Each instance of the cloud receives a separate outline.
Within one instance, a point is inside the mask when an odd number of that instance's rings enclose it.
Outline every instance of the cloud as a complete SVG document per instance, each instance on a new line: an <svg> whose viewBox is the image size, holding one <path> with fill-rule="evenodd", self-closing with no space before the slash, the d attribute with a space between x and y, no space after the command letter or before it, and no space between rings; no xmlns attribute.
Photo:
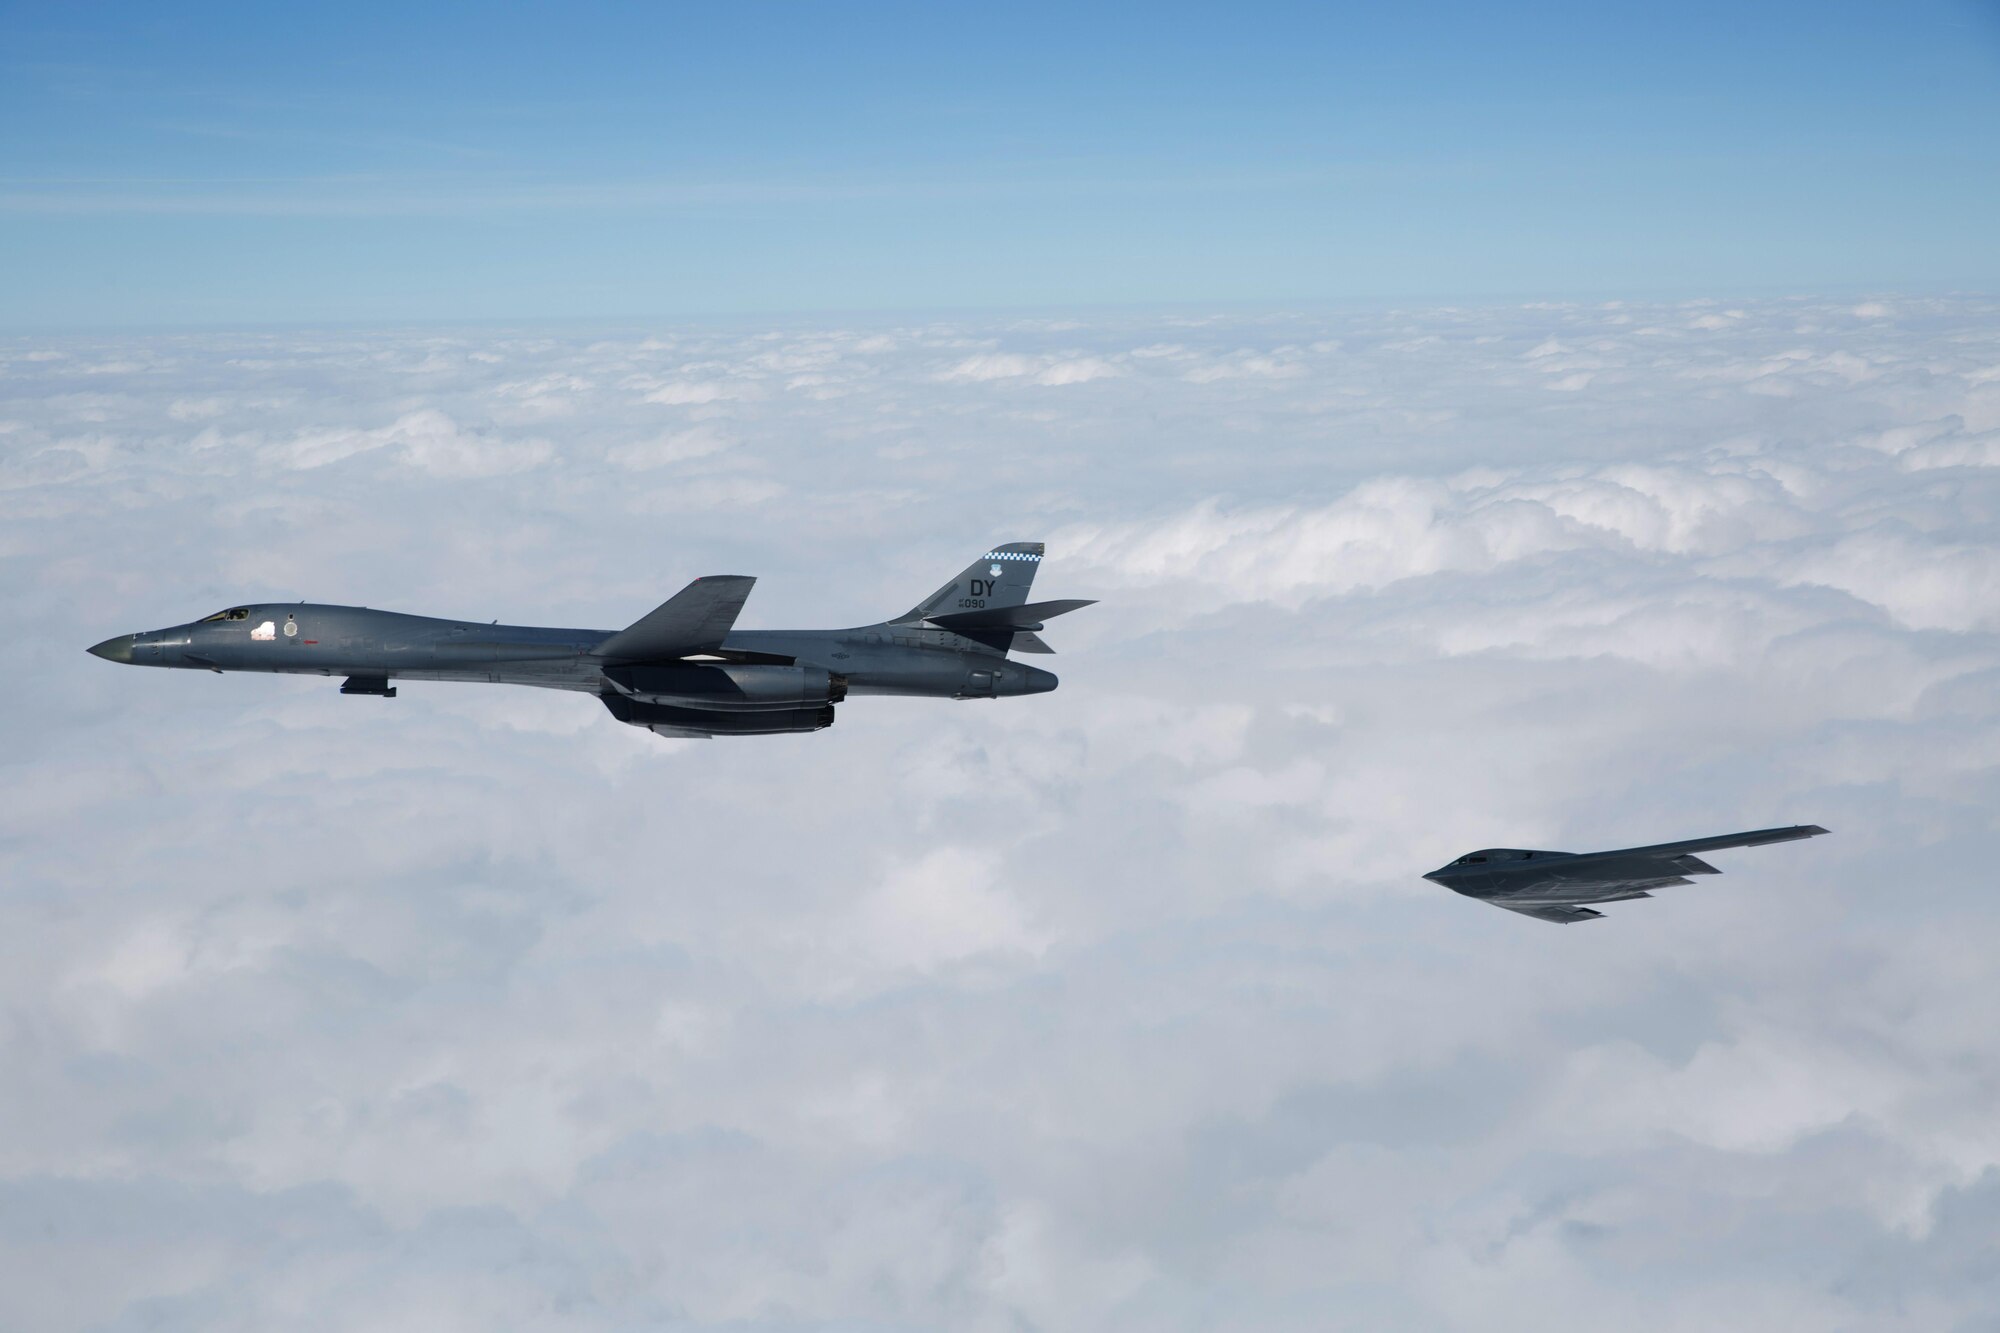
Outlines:
<svg viewBox="0 0 2000 1333"><path fill-rule="evenodd" d="M979 354L964 359L938 374L937 378L944 382L978 382L1023 377L1034 373L1042 363L1037 359L1018 354Z"/></svg>
<svg viewBox="0 0 2000 1333"><path fill-rule="evenodd" d="M1041 371L1036 378L1039 384L1055 387L1084 383L1094 380L1117 376L1123 373L1117 366L1101 358L1084 357L1058 361Z"/></svg>
<svg viewBox="0 0 2000 1333"><path fill-rule="evenodd" d="M699 426L686 430L667 434L656 439L618 445L607 451L605 459L615 465L634 470L650 470L680 462L708 457L732 447L734 442L710 426Z"/></svg>
<svg viewBox="0 0 2000 1333"><path fill-rule="evenodd" d="M445 477L481 477L517 472L541 465L553 458L553 446L542 440L509 441L463 427L446 414L433 408L405 413L385 427L361 430L338 428L307 431L264 448L264 459L279 466L300 470L317 469L369 451L387 449L413 469Z"/></svg>
<svg viewBox="0 0 2000 1333"><path fill-rule="evenodd" d="M1310 373L1302 363L1277 356L1240 352L1185 371L1183 377L1192 383L1205 384L1234 379L1282 379L1297 378Z"/></svg>
<svg viewBox="0 0 2000 1333"><path fill-rule="evenodd" d="M677 406L707 404L742 396L746 391L744 387L715 381L673 381L651 389L643 395L646 402Z"/></svg>
<svg viewBox="0 0 2000 1333"><path fill-rule="evenodd" d="M11 613L0 716L0 1012L10 1111L0 1145L0 1326L44 1329L826 1327L987 1329L1981 1327L1999 1306L2000 1136L1993 1127L1991 813L1999 799L1999 331L1991 302L1902 296L1852 301L1115 315L708 328L343 331L21 339L0 367L0 572ZM395 700L343 698L330 680L136 671L85 658L89 642L260 597L613 630L702 573L758 574L745 627L859 624L902 610L994 540L1048 540L1037 593L1103 599L1050 628L1061 690L1011 702L851 698L822 734L673 744L618 725L588 696L410 682ZM1804 820L1835 830L1811 843L1718 854L1726 874L1562 931L1451 897L1416 876L1478 845L1586 848Z"/></svg>
<svg viewBox="0 0 2000 1333"><path fill-rule="evenodd" d="M963 359L934 376L941 383L982 383L992 381L1027 379L1040 386L1058 387L1123 375L1123 370L1109 360L1094 356L1066 357L1058 355L1032 356L1014 353L980 353Z"/></svg>
<svg viewBox="0 0 2000 1333"><path fill-rule="evenodd" d="M1040 953L1048 943L1031 928L1021 907L994 883L999 867L995 861L956 847L931 850L914 863L891 872L883 884L860 901L850 928L850 945L890 965L932 972L946 963L987 954Z"/></svg>
<svg viewBox="0 0 2000 1333"><path fill-rule="evenodd" d="M1554 552L1596 549L1676 554L1728 554L1754 542L1784 543L1812 530L1815 520L1776 478L1715 473L1704 468L1618 464L1586 471L1567 467L1513 477L1503 484L1408 477L1373 478L1323 506L1282 506L1226 511L1207 501L1173 517L1111 526L1079 525L1061 534L1078 558L1126 584L1210 584L1227 596L1295 600L1302 595L1385 588L1402 580L1445 572L1486 572Z"/></svg>

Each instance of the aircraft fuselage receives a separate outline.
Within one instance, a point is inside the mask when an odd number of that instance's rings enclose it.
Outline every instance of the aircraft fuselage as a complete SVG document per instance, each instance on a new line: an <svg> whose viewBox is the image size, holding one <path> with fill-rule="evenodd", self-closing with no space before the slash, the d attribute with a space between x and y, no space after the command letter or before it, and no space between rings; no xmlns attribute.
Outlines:
<svg viewBox="0 0 2000 1333"><path fill-rule="evenodd" d="M298 603L249 605L211 619L110 639L89 651L108 660L154 667L369 678L507 683L603 694L609 692L605 660L593 651L614 633L610 630L508 625L440 619L359 607ZM883 622L849 629L731 631L712 657L723 661L780 659L843 679L846 694L966 698L1044 693L1057 687L1055 674L1007 660L950 631Z"/></svg>

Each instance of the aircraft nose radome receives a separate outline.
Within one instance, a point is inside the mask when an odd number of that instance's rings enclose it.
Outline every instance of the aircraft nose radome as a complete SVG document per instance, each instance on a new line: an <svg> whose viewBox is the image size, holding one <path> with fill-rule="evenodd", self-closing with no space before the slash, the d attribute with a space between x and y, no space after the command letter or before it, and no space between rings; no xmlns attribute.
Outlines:
<svg viewBox="0 0 2000 1333"><path fill-rule="evenodd" d="M1059 685L1059 679L1054 673L1036 668L1029 668L1026 689L1026 693L1041 693L1053 691Z"/></svg>
<svg viewBox="0 0 2000 1333"><path fill-rule="evenodd" d="M103 659L124 664L131 664L133 660L134 635L127 634L105 640L87 649L90 654Z"/></svg>

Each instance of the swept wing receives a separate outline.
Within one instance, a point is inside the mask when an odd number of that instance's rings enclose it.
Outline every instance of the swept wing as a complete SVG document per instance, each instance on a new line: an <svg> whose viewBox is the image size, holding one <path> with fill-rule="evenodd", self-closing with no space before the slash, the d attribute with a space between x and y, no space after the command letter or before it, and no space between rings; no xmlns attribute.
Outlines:
<svg viewBox="0 0 2000 1333"><path fill-rule="evenodd" d="M595 653L608 661L668 661L721 647L755 584L755 577L719 575L699 578L644 617L598 644Z"/></svg>

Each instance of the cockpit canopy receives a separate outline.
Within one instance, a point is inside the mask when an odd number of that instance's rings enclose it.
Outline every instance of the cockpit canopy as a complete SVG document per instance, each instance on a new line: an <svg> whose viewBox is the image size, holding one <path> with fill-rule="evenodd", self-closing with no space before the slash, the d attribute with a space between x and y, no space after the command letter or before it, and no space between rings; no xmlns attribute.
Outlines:
<svg viewBox="0 0 2000 1333"><path fill-rule="evenodd" d="M1539 855L1547 856L1551 854L1519 849L1484 849L1458 858L1451 864L1455 866L1531 859Z"/></svg>
<svg viewBox="0 0 2000 1333"><path fill-rule="evenodd" d="M204 623L248 620L250 613L248 608L239 607L220 611L204 618L199 623Z"/></svg>

